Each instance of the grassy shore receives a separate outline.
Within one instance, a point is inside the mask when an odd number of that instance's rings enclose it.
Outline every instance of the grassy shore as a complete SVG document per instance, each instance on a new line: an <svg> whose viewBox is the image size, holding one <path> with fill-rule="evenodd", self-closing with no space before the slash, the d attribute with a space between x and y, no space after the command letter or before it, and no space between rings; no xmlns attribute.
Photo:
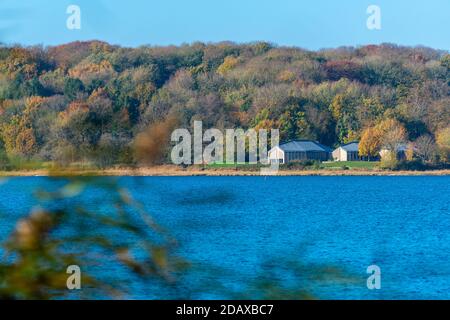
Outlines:
<svg viewBox="0 0 450 320"><path fill-rule="evenodd" d="M159 166L132 168L86 169L73 168L55 169L36 169L5 171L0 171L0 177L6 177L29 176L256 176L261 175L259 168L247 169L239 167L234 168L230 167L205 168L200 166L193 166L185 168L172 165L161 165ZM301 170L297 169L287 169L281 168L276 175L283 176L411 176L434 175L432 176L445 175L450 175L450 170L409 171L395 171L376 169L358 168L342 169L330 167L332 168L310 169Z"/></svg>

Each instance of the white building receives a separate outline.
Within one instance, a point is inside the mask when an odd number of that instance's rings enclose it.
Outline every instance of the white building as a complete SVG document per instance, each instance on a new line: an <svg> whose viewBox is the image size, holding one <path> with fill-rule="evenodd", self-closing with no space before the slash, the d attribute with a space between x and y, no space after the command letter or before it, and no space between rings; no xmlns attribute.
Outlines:
<svg viewBox="0 0 450 320"><path fill-rule="evenodd" d="M361 159L358 152L359 144L358 142L352 142L342 145L333 151L332 156L334 161L360 161Z"/></svg>

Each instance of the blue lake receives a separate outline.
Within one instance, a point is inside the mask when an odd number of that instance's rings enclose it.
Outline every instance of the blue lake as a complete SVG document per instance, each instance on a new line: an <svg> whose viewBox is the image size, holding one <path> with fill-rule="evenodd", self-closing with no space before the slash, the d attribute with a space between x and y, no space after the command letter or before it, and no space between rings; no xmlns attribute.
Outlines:
<svg viewBox="0 0 450 320"><path fill-rule="evenodd" d="M263 262L273 259L281 261L285 258L298 260L307 265L321 264L341 268L357 279L350 284L326 285L309 288L319 298L356 299L450 299L450 176L396 177L309 177L119 177L120 185L128 189L135 199L142 203L147 211L179 241L178 253L190 261L204 265L219 267L229 272L226 276L219 273L215 275L193 274L184 278L180 285L186 289L194 283L213 280L238 290L246 280L257 279L264 270ZM4 240L12 230L17 220L26 215L37 202L33 194L36 188L51 189L61 182L42 177L10 178L0 185L0 238ZM140 285L138 278L125 278L130 288L129 298L171 298L165 291ZM81 201L91 210L104 210L103 195L91 189L70 201ZM366 285L367 267L374 264L381 268L381 290L369 290ZM127 277L106 264L99 269L104 274ZM190 296L194 298L222 298L226 296L213 292ZM287 271L278 275L282 281L292 281Z"/></svg>

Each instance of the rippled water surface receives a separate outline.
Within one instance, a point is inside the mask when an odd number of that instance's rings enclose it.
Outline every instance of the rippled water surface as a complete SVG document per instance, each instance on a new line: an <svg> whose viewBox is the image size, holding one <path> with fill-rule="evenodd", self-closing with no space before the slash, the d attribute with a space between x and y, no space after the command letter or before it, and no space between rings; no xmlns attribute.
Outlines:
<svg viewBox="0 0 450 320"><path fill-rule="evenodd" d="M194 262L230 270L228 276L217 275L217 279L226 285L239 287L243 280L258 277L263 262L275 258L288 257L312 264L318 263L342 268L362 281L333 289L321 288L313 289L320 298L371 298L380 299L401 298L414 299L431 298L450 299L450 177L426 177L138 177L125 177L118 179L161 225L165 226L179 241L181 255ZM37 188L50 188L59 183L43 177L11 178L0 185L0 236L3 240L11 231L17 218L26 215L36 202L32 192ZM373 264L379 265L382 275L382 289L370 291L366 286L366 268ZM137 279L129 278L133 298L168 298L140 286ZM102 196L92 190L82 194L79 200L92 210L102 210ZM201 275L189 277L183 285L188 288L190 281L202 281ZM105 266L102 272L115 274ZM218 294L204 297L221 298Z"/></svg>

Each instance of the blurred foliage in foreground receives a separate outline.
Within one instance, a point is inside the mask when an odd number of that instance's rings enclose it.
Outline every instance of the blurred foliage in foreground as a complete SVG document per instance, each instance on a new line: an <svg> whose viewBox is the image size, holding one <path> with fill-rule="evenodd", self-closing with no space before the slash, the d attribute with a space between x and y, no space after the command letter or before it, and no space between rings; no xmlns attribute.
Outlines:
<svg viewBox="0 0 450 320"><path fill-rule="evenodd" d="M162 280L169 284L175 281L174 272L184 269L185 263L171 253L176 243L164 230L154 223L151 217L113 179L71 177L71 178L52 178L61 181L61 187L51 192L40 190L36 191L36 197L48 206L35 208L29 216L18 221L13 233L4 244L4 255L0 263L0 299L46 299L69 295L66 285L67 276L66 269L69 265L89 266L96 267L109 263L125 268L145 281ZM88 293L88 297L103 296L120 297L126 290L125 284L120 282L121 279L102 279L84 272L82 276L83 286L93 290L80 290L81 294ZM77 196L87 187L103 190L106 196L104 203L96 203L96 212L89 211L79 202L70 201L70 198ZM99 208L105 204L109 205L107 214L101 212Z"/></svg>
<svg viewBox="0 0 450 320"><path fill-rule="evenodd" d="M327 266L303 264L297 261L287 262L288 256L265 263L251 280L242 277L237 270L225 270L218 266L203 266L188 262L176 255L177 243L168 232L156 224L140 203L135 201L125 189L121 188L117 179L102 177L58 177L51 177L53 184L59 186L54 190L36 190L35 195L39 203L28 216L18 221L11 236L3 243L3 256L0 261L0 299L118 298L128 298L135 295L130 280L145 288L144 296L159 299L193 299L207 297L245 299L314 299L314 289L321 285L351 283L355 281L341 270ZM82 290L69 291L65 285L69 276L65 269L70 265L79 265L82 270ZM102 195L100 201L89 204L84 195L94 190ZM187 288L184 280L196 278ZM239 287L229 287L238 280Z"/></svg>

